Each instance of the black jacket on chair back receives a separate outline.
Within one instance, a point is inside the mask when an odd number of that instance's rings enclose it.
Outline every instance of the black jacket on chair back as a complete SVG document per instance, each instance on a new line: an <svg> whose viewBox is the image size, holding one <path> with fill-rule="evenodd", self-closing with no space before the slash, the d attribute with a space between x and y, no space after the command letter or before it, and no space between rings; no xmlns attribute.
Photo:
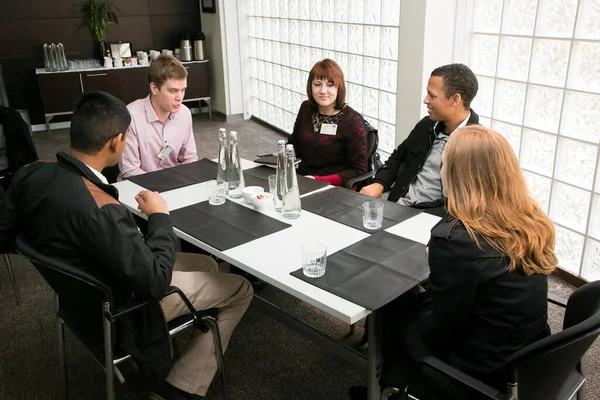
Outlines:
<svg viewBox="0 0 600 400"><path fill-rule="evenodd" d="M23 234L28 243L43 255L103 277L110 285L118 307L136 300L149 301L150 305L120 320L117 342L121 348L139 359L149 361L170 355L170 339L166 331L164 316L158 302L164 295L170 284L175 258L175 246L176 240L170 217L165 214L151 214L148 219L148 231L145 238L140 235L131 213L118 200L118 192L113 186L104 184L86 165L67 153L57 153L58 163L36 162L20 169L15 175L0 209L0 247L7 248L18 234Z"/></svg>

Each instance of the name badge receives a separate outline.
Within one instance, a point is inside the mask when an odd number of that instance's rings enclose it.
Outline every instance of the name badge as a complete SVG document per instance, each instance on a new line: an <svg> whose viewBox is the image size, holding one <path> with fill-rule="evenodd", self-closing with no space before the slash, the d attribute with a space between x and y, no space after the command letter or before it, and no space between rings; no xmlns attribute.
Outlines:
<svg viewBox="0 0 600 400"><path fill-rule="evenodd" d="M327 135L336 135L337 128L337 124L328 124L322 123L324 124L321 124L320 134Z"/></svg>
<svg viewBox="0 0 600 400"><path fill-rule="evenodd" d="M158 158L161 160L163 160L167 158L171 151L172 152L173 150L174 149L167 144L165 144L165 145L157 155L157 159Z"/></svg>

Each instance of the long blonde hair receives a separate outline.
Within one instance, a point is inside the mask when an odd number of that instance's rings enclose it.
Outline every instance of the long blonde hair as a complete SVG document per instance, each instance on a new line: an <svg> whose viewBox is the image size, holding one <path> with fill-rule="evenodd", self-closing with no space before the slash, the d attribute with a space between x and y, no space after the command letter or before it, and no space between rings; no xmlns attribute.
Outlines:
<svg viewBox="0 0 600 400"><path fill-rule="evenodd" d="M471 125L453 132L445 150L444 171L444 187L448 197L448 208L449 214L463 223L472 239L479 245L475 234L477 233L495 249L508 257L510 261L508 271L521 270L525 275L540 274L550 274L558 264L554 253L555 233L553 224L530 196L517 159L511 146L504 137L490 129L481 126Z"/></svg>

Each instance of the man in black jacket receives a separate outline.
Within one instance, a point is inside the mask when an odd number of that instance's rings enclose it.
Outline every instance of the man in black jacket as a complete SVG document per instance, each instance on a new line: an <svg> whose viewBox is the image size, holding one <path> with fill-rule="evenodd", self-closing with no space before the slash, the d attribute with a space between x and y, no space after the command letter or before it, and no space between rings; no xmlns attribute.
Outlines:
<svg viewBox="0 0 600 400"><path fill-rule="evenodd" d="M441 157L450 134L455 130L466 125L477 124L480 117L469 107L478 90L478 81L473 72L464 64L450 64L435 69L430 76L427 87L427 94L424 100L429 115L418 122L406 140L400 144L383 166L378 170L372 183L362 189L361 193L399 203L403 205L423 208L436 207L443 204L440 175Z"/></svg>
<svg viewBox="0 0 600 400"><path fill-rule="evenodd" d="M124 341L127 325L121 325L117 339L119 345L139 359L150 360L154 354L164 354L155 347L164 345L160 332L165 332L165 318L169 320L186 313L186 309L177 296L163 297L168 287L173 284L183 290L197 309L219 308L219 324L224 348L252 298L252 286L238 275L217 273L217 264L207 256L175 252L176 239L166 202L157 192L142 191L135 197L140 211L148 216L148 230L144 239L140 234L130 211L118 201L118 192L99 171L116 164L125 149L127 131L131 118L124 104L109 94L97 92L84 95L75 106L70 129L71 153L58 152L56 163L38 162L25 166L17 172L0 208L0 250L8 248L17 234L22 234L41 253L71 265L105 275L111 281L118 302L125 303L133 298L149 301L154 313L144 312L142 316L144 329L137 340ZM155 399L192 399L205 394L216 371L211 335L200 335L194 338L188 349L175 364ZM134 325L140 318L125 321ZM168 334L166 338L166 347L169 354ZM159 333L153 336L153 326Z"/></svg>

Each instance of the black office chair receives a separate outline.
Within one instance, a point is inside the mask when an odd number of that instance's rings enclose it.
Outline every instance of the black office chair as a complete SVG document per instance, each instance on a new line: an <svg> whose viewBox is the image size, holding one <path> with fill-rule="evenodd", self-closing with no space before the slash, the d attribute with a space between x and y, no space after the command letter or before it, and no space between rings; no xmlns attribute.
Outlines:
<svg viewBox="0 0 600 400"><path fill-rule="evenodd" d="M20 168L39 159L31 134L29 126L18 111L8 107L0 106L0 123L3 127L3 133L6 143L8 168L1 173L2 179L0 185L7 189L13 174Z"/></svg>
<svg viewBox="0 0 600 400"><path fill-rule="evenodd" d="M600 334L600 281L588 283L572 293L567 302L554 296L549 296L549 302L566 308L563 323L563 330L533 343L518 351L510 357L505 369L506 387L501 390L491 387L456 369L434 357L426 357L422 362L419 379L409 383L404 392L404 398L424 400L439 399L464 399L477 400L481 399L512 400L569 400L577 396L578 400L583 400L585 378L582 371L581 359ZM382 393L382 399L387 399L391 394L400 393L399 389L393 387L394 377L385 370L379 383L386 388Z"/></svg>
<svg viewBox="0 0 600 400"><path fill-rule="evenodd" d="M368 165L368 172L362 175L349 179L346 183L345 187L349 189L353 188L356 184L358 192L364 186L370 183L371 179L375 176L377 169L381 167L380 155L377 152L379 143L378 130L365 120L365 128L367 132L367 143Z"/></svg>
<svg viewBox="0 0 600 400"><path fill-rule="evenodd" d="M116 365L132 357L116 345L119 319L123 316L150 306L148 302L138 302L122 307L117 307L110 280L103 276L101 271L92 272L57 261L38 252L20 234L15 243L15 248L20 254L29 259L55 292L57 296L58 308L56 316L56 323L58 334L59 367L61 372L61 380L62 398L69 399L64 339L64 325L66 324L91 353L104 369L106 373L106 399L114 400L114 374L121 382L125 382ZM213 337L217 363L221 378L225 400L229 398L226 383L221 341L217 321L218 309L197 311L180 289L171 285L165 296L175 294L179 295L191 313L169 321L165 327L171 336L191 326L195 327L206 333L210 330ZM143 331L137 334L144 335Z"/></svg>
<svg viewBox="0 0 600 400"><path fill-rule="evenodd" d="M117 182L117 178L120 172L118 165L117 163L116 165L115 165L111 167L107 167L102 170L101 173L106 177L109 184L113 184Z"/></svg>
<svg viewBox="0 0 600 400"><path fill-rule="evenodd" d="M11 261L10 262L9 254L5 253L4 255L3 253L4 258L7 268L9 276L10 281L14 291L17 305L20 305L21 301L21 298L19 289L15 276Z"/></svg>
<svg viewBox="0 0 600 400"><path fill-rule="evenodd" d="M17 305L20 305L21 299L19 288L16 279L13 267L8 253L3 253L4 258L8 272L10 281L14 291ZM0 185L0 203L4 199L5 195L5 191L4 187ZM4 250L13 253L15 252L11 249ZM0 180L1 183L1 177Z"/></svg>

